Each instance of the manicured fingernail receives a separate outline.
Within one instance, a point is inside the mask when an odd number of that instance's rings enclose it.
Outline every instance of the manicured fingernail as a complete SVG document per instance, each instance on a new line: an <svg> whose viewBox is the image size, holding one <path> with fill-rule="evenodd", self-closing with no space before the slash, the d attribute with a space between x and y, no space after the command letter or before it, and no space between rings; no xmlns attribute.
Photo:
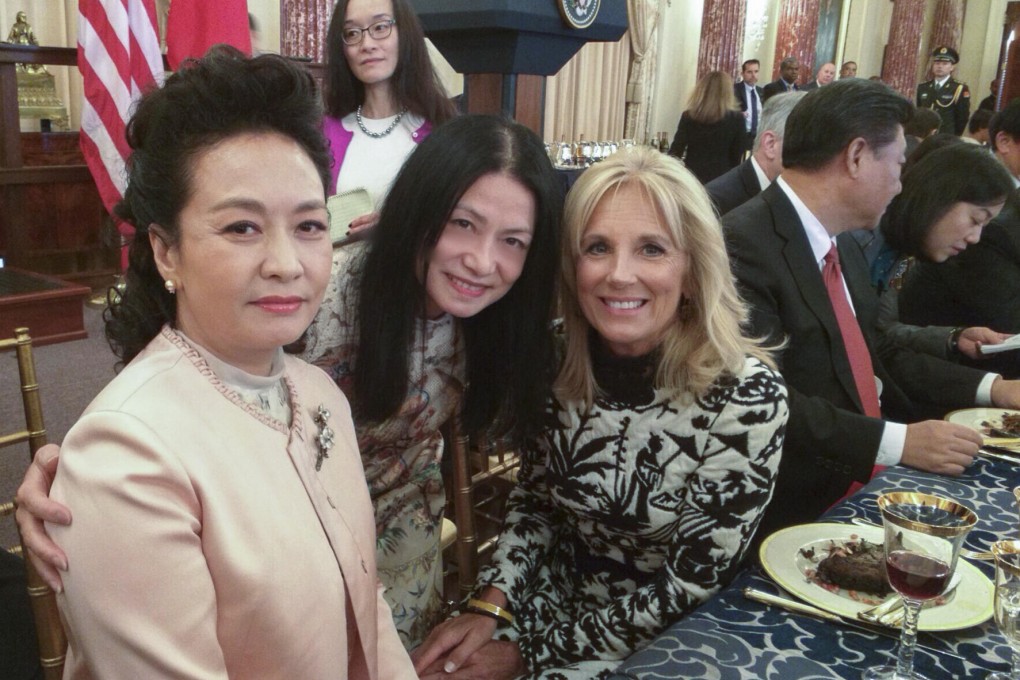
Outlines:
<svg viewBox="0 0 1020 680"><path fill-rule="evenodd" d="M62 585L58 583L51 583L49 584L48 584L53 591L58 594L62 593Z"/></svg>
<svg viewBox="0 0 1020 680"><path fill-rule="evenodd" d="M456 671L457 667L455 663L451 661L447 661L444 667L444 673L452 673Z"/></svg>
<svg viewBox="0 0 1020 680"><path fill-rule="evenodd" d="M68 564L66 558L64 558L59 560L59 565L61 570L66 572L68 569Z"/></svg>

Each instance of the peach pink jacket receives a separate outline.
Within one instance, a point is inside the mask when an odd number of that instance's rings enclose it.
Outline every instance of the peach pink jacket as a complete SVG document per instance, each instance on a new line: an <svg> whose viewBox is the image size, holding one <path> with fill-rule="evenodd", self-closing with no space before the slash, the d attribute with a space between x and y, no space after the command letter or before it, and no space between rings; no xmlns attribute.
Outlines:
<svg viewBox="0 0 1020 680"><path fill-rule="evenodd" d="M166 329L102 391L65 439L52 496L72 508L73 522L69 527L48 526L52 535L69 555L60 604L71 642L64 678L319 679L385 680L416 677L376 583L374 520L346 399L322 370L287 356L284 371L294 414L290 428L246 404L221 384L198 353L170 329ZM313 421L320 404L328 410L335 441L319 472L315 470L319 426Z"/></svg>

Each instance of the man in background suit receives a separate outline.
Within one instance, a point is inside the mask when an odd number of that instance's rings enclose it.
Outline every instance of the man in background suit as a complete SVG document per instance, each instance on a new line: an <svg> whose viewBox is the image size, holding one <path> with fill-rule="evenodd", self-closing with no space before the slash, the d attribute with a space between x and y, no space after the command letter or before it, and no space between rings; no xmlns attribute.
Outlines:
<svg viewBox="0 0 1020 680"><path fill-rule="evenodd" d="M762 88L756 85L760 67L760 62L756 59L749 59L742 64L742 79L734 84L733 88L735 97L745 118L745 129L747 133L746 150L751 150L759 128L759 122L762 111Z"/></svg>
<svg viewBox="0 0 1020 680"><path fill-rule="evenodd" d="M762 110L761 121L751 156L741 164L708 183L706 188L719 215L724 215L767 188L782 171L782 147L785 124L790 112L805 93L792 92L772 97Z"/></svg>
<svg viewBox="0 0 1020 680"><path fill-rule="evenodd" d="M799 89L809 91L830 84L835 79L835 65L832 63L824 63L819 69L814 80Z"/></svg>
<svg viewBox="0 0 1020 680"><path fill-rule="evenodd" d="M870 285L866 263L856 243L835 237L853 229L875 227L891 199L900 189L899 175L905 152L902 125L911 116L913 105L884 84L861 79L846 79L804 97L791 112L785 131L783 150L784 172L768 189L728 214L723 221L732 267L751 311L750 334L782 347L777 357L790 394L790 417L775 494L759 529L759 539L775 529L812 520L847 492L852 482L867 482L875 465L903 464L940 474L960 474L972 461L983 439L974 429L940 420L918 421L922 408L936 401L939 411L975 405L1020 406L1020 383L881 342L875 327L878 300Z"/></svg>
<svg viewBox="0 0 1020 680"><path fill-rule="evenodd" d="M856 62L852 61L845 61L840 68L840 79L857 77L857 72L858 66Z"/></svg>
<svg viewBox="0 0 1020 680"><path fill-rule="evenodd" d="M784 92L795 91L800 89L796 84L799 73L800 65L796 57L788 56L783 59L780 65L780 78L764 86L762 94L763 102L768 100L772 96Z"/></svg>

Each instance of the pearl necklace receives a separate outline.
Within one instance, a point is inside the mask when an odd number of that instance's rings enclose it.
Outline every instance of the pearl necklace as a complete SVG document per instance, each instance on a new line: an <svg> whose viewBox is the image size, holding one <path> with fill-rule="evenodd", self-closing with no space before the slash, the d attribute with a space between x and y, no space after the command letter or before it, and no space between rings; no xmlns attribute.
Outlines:
<svg viewBox="0 0 1020 680"><path fill-rule="evenodd" d="M382 138L390 134L396 127L399 123L403 115L407 112L406 108L402 109L396 116L390 125L383 131L378 133L368 130L364 124L362 117L362 108L360 104L356 111L356 120L361 130L370 137L375 138Z"/></svg>

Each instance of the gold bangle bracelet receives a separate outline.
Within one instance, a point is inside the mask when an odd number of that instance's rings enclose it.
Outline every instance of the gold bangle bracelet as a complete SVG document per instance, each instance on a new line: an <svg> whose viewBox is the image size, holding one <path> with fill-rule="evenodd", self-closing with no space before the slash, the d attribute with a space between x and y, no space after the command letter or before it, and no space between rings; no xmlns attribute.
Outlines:
<svg viewBox="0 0 1020 680"><path fill-rule="evenodd" d="M466 606L466 610L494 618L509 625L513 624L514 618L512 614L507 610L489 602L478 599L469 599Z"/></svg>

